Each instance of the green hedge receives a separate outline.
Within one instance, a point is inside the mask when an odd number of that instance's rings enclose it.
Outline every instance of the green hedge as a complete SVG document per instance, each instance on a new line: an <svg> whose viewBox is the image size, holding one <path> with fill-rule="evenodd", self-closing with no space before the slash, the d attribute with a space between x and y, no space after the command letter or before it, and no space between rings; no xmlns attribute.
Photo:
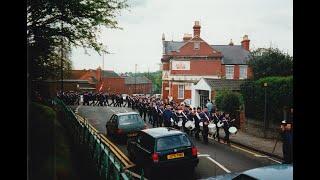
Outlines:
<svg viewBox="0 0 320 180"><path fill-rule="evenodd" d="M269 122L273 122L278 123L283 119L283 108L288 107L292 107L293 99L293 79L292 75L287 77L270 77L262 78L256 81L248 81L241 85L241 94L243 95L244 99L246 115L247 117L252 118L256 120L263 121L264 119L265 93L265 89L267 96L267 118ZM264 87L264 83L267 83L267 88Z"/></svg>
<svg viewBox="0 0 320 180"><path fill-rule="evenodd" d="M72 166L71 161L71 151L64 128L57 120L57 115L55 111L51 108L42 104L32 102L34 103L30 103L29 110L28 130L29 136L30 174L31 179L54 179L55 175L59 179L75 179L75 173Z"/></svg>
<svg viewBox="0 0 320 180"><path fill-rule="evenodd" d="M228 113L234 114L237 110L241 109L240 108L243 104L243 99L240 93L229 91L231 90L221 90L223 91L218 91L216 96L215 99L215 100L218 110L221 110L225 112L230 112Z"/></svg>

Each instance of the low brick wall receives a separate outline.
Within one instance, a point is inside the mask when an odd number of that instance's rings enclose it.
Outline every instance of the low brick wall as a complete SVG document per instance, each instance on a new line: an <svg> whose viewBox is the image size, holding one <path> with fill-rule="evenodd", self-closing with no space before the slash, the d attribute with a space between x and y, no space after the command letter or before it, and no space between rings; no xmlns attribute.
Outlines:
<svg viewBox="0 0 320 180"><path fill-rule="evenodd" d="M247 118L243 124L242 125L241 131L259 137L264 137L264 122L262 121L258 121L251 119ZM270 122L269 127L266 132L266 136L265 138L273 139L280 138L279 135L279 125L271 124Z"/></svg>

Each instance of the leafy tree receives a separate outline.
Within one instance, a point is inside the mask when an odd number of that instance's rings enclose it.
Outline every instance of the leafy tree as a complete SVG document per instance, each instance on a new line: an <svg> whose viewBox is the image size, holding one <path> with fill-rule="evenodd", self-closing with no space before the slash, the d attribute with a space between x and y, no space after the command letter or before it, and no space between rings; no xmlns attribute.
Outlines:
<svg viewBox="0 0 320 180"><path fill-rule="evenodd" d="M220 109L223 111L228 112L232 114L235 114L236 111L239 110L240 106L243 105L243 101L241 96L242 95L236 92L233 92L229 90L221 90L223 91L218 91L215 100L216 104L218 109Z"/></svg>
<svg viewBox="0 0 320 180"><path fill-rule="evenodd" d="M252 56L250 60L249 59L249 64L253 69L254 79L258 79L269 76L287 76L292 75L293 57L288 54L281 52L278 48L267 48L269 49L260 48L252 52Z"/></svg>
<svg viewBox="0 0 320 180"><path fill-rule="evenodd" d="M40 0L29 0L27 3L27 45L28 51L29 73L31 79L47 78L41 71L41 69L46 68L51 64L52 58L58 56L56 49L59 46L63 45L64 47L79 46L86 48L92 48L99 53L106 50L104 50L101 43L98 42L97 37L99 31L102 26L110 28L119 28L115 18L119 11L127 7L126 0L58 0L48 0L44 1Z"/></svg>

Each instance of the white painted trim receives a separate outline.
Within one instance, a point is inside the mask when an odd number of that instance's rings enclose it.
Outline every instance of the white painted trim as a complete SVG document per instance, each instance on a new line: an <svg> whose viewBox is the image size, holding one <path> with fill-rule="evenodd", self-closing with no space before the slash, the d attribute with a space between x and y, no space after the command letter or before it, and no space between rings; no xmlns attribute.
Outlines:
<svg viewBox="0 0 320 180"><path fill-rule="evenodd" d="M184 75L169 75L169 79L172 80L178 80L182 81L180 80L191 81L198 81L202 78L215 79L220 79L222 78L217 75L205 76L200 76Z"/></svg>

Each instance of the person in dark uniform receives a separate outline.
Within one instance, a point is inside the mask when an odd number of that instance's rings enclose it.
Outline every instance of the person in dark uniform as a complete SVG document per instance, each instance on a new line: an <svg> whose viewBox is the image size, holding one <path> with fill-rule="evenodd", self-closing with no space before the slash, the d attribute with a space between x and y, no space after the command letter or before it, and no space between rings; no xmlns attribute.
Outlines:
<svg viewBox="0 0 320 180"><path fill-rule="evenodd" d="M158 119L157 117L158 123L158 127L162 127L163 123L163 114L164 110L163 105L159 105L158 107L157 105L158 111Z"/></svg>
<svg viewBox="0 0 320 180"><path fill-rule="evenodd" d="M230 145L230 140L229 138L230 134L229 130L230 126L230 120L229 113L225 113L225 115L222 120L223 124L224 124L223 127L225 133L224 142L224 143L228 143L226 144Z"/></svg>
<svg viewBox="0 0 320 180"><path fill-rule="evenodd" d="M164 111L163 112L163 119L164 123L163 121L165 127L171 127L171 119L175 118L174 117L173 113L169 105L168 105Z"/></svg>
<svg viewBox="0 0 320 180"><path fill-rule="evenodd" d="M199 135L200 131L200 127L199 124L201 121L201 116L200 118L201 111L201 107L198 107L196 112L195 115L194 120L195 118L195 137L198 141L200 139Z"/></svg>
<svg viewBox="0 0 320 180"><path fill-rule="evenodd" d="M150 113L152 117L152 121L153 127L158 127L159 123L158 122L158 117L159 111L157 105L156 107L156 103L153 103L153 105L151 109L150 108Z"/></svg>
<svg viewBox="0 0 320 180"><path fill-rule="evenodd" d="M283 145L282 149L283 151L283 156L284 160L283 164L291 164L292 162L292 123L293 122L284 120L281 124L281 133Z"/></svg>
<svg viewBox="0 0 320 180"><path fill-rule="evenodd" d="M99 102L99 106L103 106L104 104L104 96L101 92L98 96Z"/></svg>
<svg viewBox="0 0 320 180"><path fill-rule="evenodd" d="M145 122L146 120L148 109L148 105L146 101L145 100L142 104L143 118Z"/></svg>
<svg viewBox="0 0 320 180"><path fill-rule="evenodd" d="M208 108L205 107L202 114L203 129L202 134L204 143L207 144L208 144L208 135L209 129L208 127L211 117L208 111Z"/></svg>
<svg viewBox="0 0 320 180"><path fill-rule="evenodd" d="M214 140L215 139L217 138L218 142L220 142L220 138L219 131L220 129L217 124L218 124L219 121L220 123L220 113L215 111L214 113L213 111L213 116L212 114L214 124L216 125L216 132L214 136Z"/></svg>

